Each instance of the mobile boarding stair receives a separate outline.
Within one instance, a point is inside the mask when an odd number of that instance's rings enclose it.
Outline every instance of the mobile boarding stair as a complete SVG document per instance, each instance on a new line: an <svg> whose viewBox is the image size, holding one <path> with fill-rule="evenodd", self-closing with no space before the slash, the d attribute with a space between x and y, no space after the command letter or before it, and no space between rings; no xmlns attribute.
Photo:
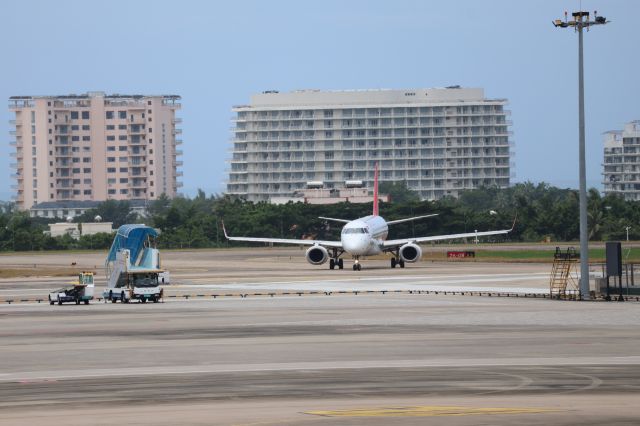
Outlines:
<svg viewBox="0 0 640 426"><path fill-rule="evenodd" d="M154 246L158 235L156 229L140 224L123 225L118 229L105 263L105 269L107 273L107 285L103 293L104 300L113 302L120 301L126 303L133 299L143 302L150 301L157 302L162 299L162 290L159 285L158 276L165 272L161 267L159 250Z"/></svg>
<svg viewBox="0 0 640 426"><path fill-rule="evenodd" d="M550 280L550 297L563 298L569 295L576 295L578 292L578 285L576 265L579 260L579 255L572 246L563 251L558 247L556 247Z"/></svg>

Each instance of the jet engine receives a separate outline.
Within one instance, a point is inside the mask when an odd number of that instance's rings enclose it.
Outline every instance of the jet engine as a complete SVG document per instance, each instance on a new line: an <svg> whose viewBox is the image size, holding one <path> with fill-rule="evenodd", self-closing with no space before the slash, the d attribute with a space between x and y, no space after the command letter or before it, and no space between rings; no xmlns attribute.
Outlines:
<svg viewBox="0 0 640 426"><path fill-rule="evenodd" d="M404 261L410 263L416 262L421 259L422 255L422 251L419 245L412 243L408 243L400 247L399 251L400 257Z"/></svg>
<svg viewBox="0 0 640 426"><path fill-rule="evenodd" d="M325 248L321 246L316 245L309 248L306 252L306 258L308 262L314 265L320 265L324 263L328 260L329 256L328 252Z"/></svg>

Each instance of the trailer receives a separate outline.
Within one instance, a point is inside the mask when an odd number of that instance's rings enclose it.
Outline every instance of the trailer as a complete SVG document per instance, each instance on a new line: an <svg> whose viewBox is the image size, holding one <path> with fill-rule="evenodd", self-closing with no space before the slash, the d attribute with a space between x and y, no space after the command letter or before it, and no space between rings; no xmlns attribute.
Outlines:
<svg viewBox="0 0 640 426"><path fill-rule="evenodd" d="M160 251L155 247L158 234L156 230L142 224L121 225L117 232L105 263L105 269L107 273L107 285L102 294L105 301L128 303L132 300L137 300L143 303L149 301L157 303L162 299L163 294L160 276L166 272L161 268Z"/></svg>
<svg viewBox="0 0 640 426"><path fill-rule="evenodd" d="M80 273L79 272L78 281L71 283L73 285L62 288L49 293L48 298L50 305L59 304L57 305L62 305L62 303L73 302L77 304L83 303L88 305L94 294L94 276L93 272L84 271Z"/></svg>

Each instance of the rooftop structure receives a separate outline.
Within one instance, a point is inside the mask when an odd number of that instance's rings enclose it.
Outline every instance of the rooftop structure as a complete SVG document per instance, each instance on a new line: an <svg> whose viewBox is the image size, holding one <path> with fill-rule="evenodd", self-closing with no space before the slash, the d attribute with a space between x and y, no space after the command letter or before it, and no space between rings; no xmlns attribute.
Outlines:
<svg viewBox="0 0 640 426"><path fill-rule="evenodd" d="M176 147L182 143L179 137L181 130L177 126L182 121L174 115L180 107L178 95L106 95L102 92L91 92L81 95L43 96L13 96L9 98L9 107L16 115L10 123L13 127L11 145L16 149L11 155L16 159L12 163L16 206L24 211L39 203L57 201L154 200L164 193L172 198L183 184L177 180L183 173L177 169L183 163L177 159L183 153Z"/></svg>
<svg viewBox="0 0 640 426"><path fill-rule="evenodd" d="M288 197L307 188L307 182L320 181L327 190L345 188L350 180L362 180L366 188L372 188L375 163L379 163L381 181L404 181L424 199L439 199L445 196L457 196L460 191L485 186L509 187L512 172L509 124L505 99L485 99L483 89L453 87L429 89L338 91L305 90L286 93L268 91L252 96L250 104L233 107L236 114L227 193L252 201L266 201Z"/></svg>

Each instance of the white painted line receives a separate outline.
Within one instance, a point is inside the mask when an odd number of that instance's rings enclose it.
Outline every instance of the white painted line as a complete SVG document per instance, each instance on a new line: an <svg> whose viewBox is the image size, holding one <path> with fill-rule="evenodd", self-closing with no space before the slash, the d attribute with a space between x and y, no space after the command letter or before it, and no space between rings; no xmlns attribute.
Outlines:
<svg viewBox="0 0 640 426"><path fill-rule="evenodd" d="M142 367L125 367L114 369L100 369L40 371L5 373L0 374L0 382L38 380L62 380L92 378L119 377L130 377L154 375L199 374L256 372L308 370L315 371L337 369L388 368L469 367L526 366L565 366L588 365L640 365L640 356L632 356L578 357L565 357L518 358L456 359L449 358L435 359L373 360L329 361L276 363L237 364L185 365Z"/></svg>

